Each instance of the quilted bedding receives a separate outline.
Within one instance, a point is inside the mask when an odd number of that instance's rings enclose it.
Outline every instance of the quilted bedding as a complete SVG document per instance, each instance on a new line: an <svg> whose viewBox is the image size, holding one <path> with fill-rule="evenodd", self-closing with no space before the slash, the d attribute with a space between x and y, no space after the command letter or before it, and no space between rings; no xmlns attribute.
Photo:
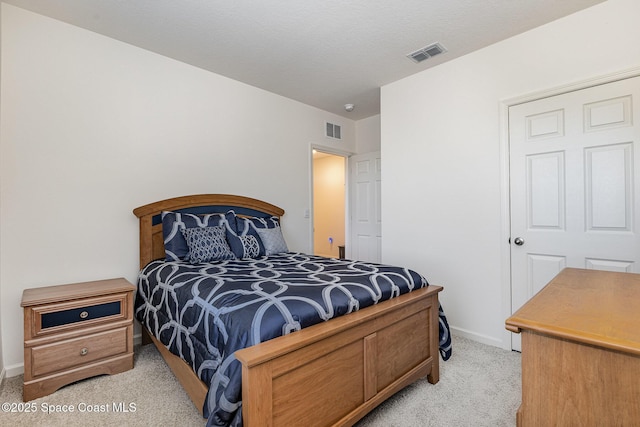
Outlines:
<svg viewBox="0 0 640 427"><path fill-rule="evenodd" d="M192 265L186 262L153 261L140 272L135 307L136 318L172 352L188 362L202 381L210 386L203 410L208 426L242 426L241 396L241 365L234 357L235 351L374 304L428 285L424 277L413 271L405 268L347 260L333 259L298 253L283 253L252 259L237 259ZM440 354L446 361L451 356L451 342L446 318L440 307Z"/></svg>

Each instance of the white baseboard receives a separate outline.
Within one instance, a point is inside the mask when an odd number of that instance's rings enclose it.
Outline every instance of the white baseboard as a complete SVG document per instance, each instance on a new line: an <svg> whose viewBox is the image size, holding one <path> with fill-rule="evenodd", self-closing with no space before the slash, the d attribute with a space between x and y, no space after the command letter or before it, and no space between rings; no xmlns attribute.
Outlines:
<svg viewBox="0 0 640 427"><path fill-rule="evenodd" d="M6 370L5 372L4 366L0 372L0 384L2 384L3 379L4 381Z"/></svg>
<svg viewBox="0 0 640 427"><path fill-rule="evenodd" d="M5 368L5 374L7 378L16 377L14 376L22 375L24 372L24 367L23 363L18 363L20 364L15 364Z"/></svg>
<svg viewBox="0 0 640 427"><path fill-rule="evenodd" d="M452 336L458 336L466 338L484 344L505 349L510 349L510 343L505 348L505 343L499 339L474 332L460 328L452 326L450 326Z"/></svg>
<svg viewBox="0 0 640 427"><path fill-rule="evenodd" d="M140 333L133 335L133 343L134 347L138 345L141 345L142 341L142 334Z"/></svg>

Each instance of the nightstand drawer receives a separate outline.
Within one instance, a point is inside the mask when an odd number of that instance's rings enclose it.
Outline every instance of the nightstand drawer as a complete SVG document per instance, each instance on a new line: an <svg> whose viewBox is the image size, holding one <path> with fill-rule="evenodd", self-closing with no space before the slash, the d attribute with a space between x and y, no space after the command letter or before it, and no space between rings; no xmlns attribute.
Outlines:
<svg viewBox="0 0 640 427"><path fill-rule="evenodd" d="M29 308L32 312L32 336L35 337L71 329L83 328L87 326L127 319L128 313L126 292L102 297L90 298L62 303L48 304Z"/></svg>
<svg viewBox="0 0 640 427"><path fill-rule="evenodd" d="M41 314L41 328L44 329L72 323L86 321L108 316L118 315L123 312L120 301L111 302L89 306L84 306L82 307Z"/></svg>
<svg viewBox="0 0 640 427"><path fill-rule="evenodd" d="M116 329L50 344L40 346L36 346L31 349L31 369L33 377L44 375L120 354L125 354L127 350L127 327Z"/></svg>

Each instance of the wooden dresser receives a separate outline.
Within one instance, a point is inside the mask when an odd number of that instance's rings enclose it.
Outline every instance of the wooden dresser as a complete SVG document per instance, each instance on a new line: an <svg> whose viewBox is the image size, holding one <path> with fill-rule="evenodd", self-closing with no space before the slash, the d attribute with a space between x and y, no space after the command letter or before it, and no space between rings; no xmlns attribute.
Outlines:
<svg viewBox="0 0 640 427"><path fill-rule="evenodd" d="M29 289L24 290L21 305L24 309L24 377L23 400L27 401L47 395L67 384L96 375L119 373L133 368L133 294L135 287L124 278Z"/></svg>
<svg viewBox="0 0 640 427"><path fill-rule="evenodd" d="M506 321L506 329L522 334L522 402L516 417L518 426L640 426L640 274L610 272L567 268Z"/></svg>

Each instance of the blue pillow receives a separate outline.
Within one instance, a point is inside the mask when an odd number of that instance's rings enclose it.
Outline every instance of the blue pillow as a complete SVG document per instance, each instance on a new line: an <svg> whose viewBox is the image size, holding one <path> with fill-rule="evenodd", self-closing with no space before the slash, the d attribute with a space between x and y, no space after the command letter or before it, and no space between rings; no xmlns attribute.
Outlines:
<svg viewBox="0 0 640 427"><path fill-rule="evenodd" d="M235 226L235 215L233 211L225 213L220 213L200 215L168 211L162 211L162 226L165 250L165 256L167 261L174 261L187 260L189 249L181 230L191 228L202 227L223 226L228 229Z"/></svg>
<svg viewBox="0 0 640 427"><path fill-rule="evenodd" d="M279 218L274 216L262 218L256 217L242 217L236 216L235 225L234 229L227 229L227 239L232 251L237 258L255 258L266 255L266 249L257 231L259 229L271 229L279 227ZM254 248L249 245L255 245L256 241L258 245L258 253L256 254Z"/></svg>
<svg viewBox="0 0 640 427"><path fill-rule="evenodd" d="M180 231L186 241L189 250L188 259L191 264L194 264L219 260L236 259L230 248L226 240L226 226L214 226L212 227L202 227L186 228Z"/></svg>

